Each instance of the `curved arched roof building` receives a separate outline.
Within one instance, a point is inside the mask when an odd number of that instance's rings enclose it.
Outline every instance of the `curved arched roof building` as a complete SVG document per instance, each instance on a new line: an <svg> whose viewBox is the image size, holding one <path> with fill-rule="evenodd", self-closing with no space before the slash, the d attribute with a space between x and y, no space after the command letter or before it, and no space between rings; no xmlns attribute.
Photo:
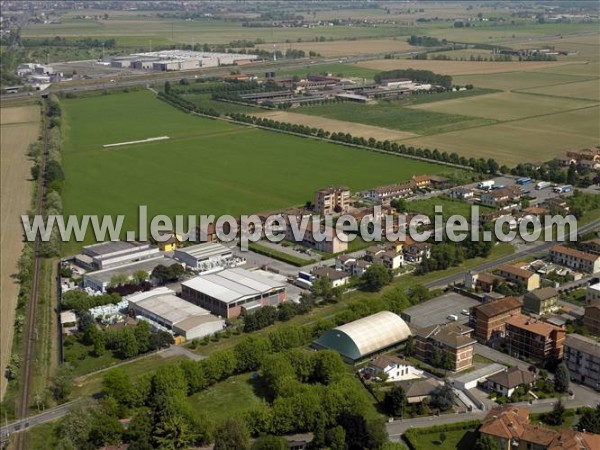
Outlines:
<svg viewBox="0 0 600 450"><path fill-rule="evenodd" d="M339 352L344 359L354 362L364 358L371 354L393 346L407 339L412 334L407 324L400 316L388 311L383 311L326 331L323 335L314 341L314 347L330 349Z"/></svg>

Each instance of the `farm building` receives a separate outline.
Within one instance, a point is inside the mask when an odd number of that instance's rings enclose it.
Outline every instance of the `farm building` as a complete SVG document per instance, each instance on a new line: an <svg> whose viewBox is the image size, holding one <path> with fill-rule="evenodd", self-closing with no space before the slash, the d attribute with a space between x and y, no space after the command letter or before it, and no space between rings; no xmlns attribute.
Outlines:
<svg viewBox="0 0 600 450"><path fill-rule="evenodd" d="M219 270L227 266L233 262L233 254L231 249L219 243L210 242L182 248L175 250L174 257L185 264L189 268L197 271L201 273L204 272Z"/></svg>
<svg viewBox="0 0 600 450"><path fill-rule="evenodd" d="M95 244L84 246L81 254L74 257L75 264L87 270L99 270L126 264L156 257L160 255L159 250L147 242L108 241Z"/></svg>
<svg viewBox="0 0 600 450"><path fill-rule="evenodd" d="M147 259L107 269L86 273L83 277L83 287L90 288L96 291L105 292L107 287L109 287L112 279L117 276L122 276L130 280L136 272L143 271L150 275L156 266L162 265L168 267L178 262L168 257L161 256L157 258Z"/></svg>
<svg viewBox="0 0 600 450"><path fill-rule="evenodd" d="M313 346L318 349L331 349L339 352L346 361L354 363L368 357L373 354L390 348L406 340L412 335L408 326L400 316L388 311L383 311L363 318L326 331L317 339L313 342Z"/></svg>
<svg viewBox="0 0 600 450"><path fill-rule="evenodd" d="M209 310L213 313L226 318L233 318L238 316L243 312L250 312L263 306L276 306L286 300L286 284L255 272L237 268L233 268L210 274L198 276L182 283L182 297L200 306Z"/></svg>
<svg viewBox="0 0 600 450"><path fill-rule="evenodd" d="M138 293L125 297L129 303L129 308L136 316L146 319L157 328L163 327L175 334L181 336L186 340L190 340L210 335L223 329L226 321L211 314L206 310L176 296L175 292L165 287L161 287L147 292Z"/></svg>

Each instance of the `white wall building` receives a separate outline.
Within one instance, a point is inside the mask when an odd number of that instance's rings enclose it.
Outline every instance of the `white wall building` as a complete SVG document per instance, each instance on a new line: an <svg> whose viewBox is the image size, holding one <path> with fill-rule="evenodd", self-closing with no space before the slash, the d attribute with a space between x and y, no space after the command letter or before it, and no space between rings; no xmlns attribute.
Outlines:
<svg viewBox="0 0 600 450"><path fill-rule="evenodd" d="M423 371L416 368L409 364L407 360L391 355L380 355L370 361L364 369L364 373L372 377L382 379L386 376L386 381L397 381L414 379L423 377Z"/></svg>

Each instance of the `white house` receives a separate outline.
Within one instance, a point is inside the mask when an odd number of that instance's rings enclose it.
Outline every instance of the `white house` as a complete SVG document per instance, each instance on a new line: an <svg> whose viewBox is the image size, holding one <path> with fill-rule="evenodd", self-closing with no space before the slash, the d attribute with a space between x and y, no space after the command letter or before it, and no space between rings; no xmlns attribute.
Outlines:
<svg viewBox="0 0 600 450"><path fill-rule="evenodd" d="M510 397L514 392L516 388L523 385L532 386L535 381L535 375L531 372L515 366L495 374L487 378L486 385L489 390L493 391L502 396Z"/></svg>
<svg viewBox="0 0 600 450"><path fill-rule="evenodd" d="M408 380L422 377L423 371L417 369L408 363L408 361L392 355L380 355L373 359L372 359L364 369L364 373L373 378L382 378L384 375L387 376L386 381L395 381Z"/></svg>
<svg viewBox="0 0 600 450"><path fill-rule="evenodd" d="M347 272L327 267L321 267L313 270L312 273L316 278L327 278L332 282L332 287L336 288L347 284L350 280L351 275Z"/></svg>

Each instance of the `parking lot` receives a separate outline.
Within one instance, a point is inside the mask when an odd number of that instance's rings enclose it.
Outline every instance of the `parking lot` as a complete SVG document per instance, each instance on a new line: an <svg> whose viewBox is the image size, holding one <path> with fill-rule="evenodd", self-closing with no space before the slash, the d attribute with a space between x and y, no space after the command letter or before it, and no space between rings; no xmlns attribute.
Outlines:
<svg viewBox="0 0 600 450"><path fill-rule="evenodd" d="M550 198L556 197L560 195L554 192L551 186L543 189L537 190L535 188L537 181L535 180L528 184L524 185L517 185L516 180L522 177L506 176L499 176L492 178L495 182L494 186L504 186L506 187L515 185L522 189L522 190L527 196L537 200L531 203L534 204L539 204ZM478 183L472 183L464 187L475 189L477 191L484 192L477 188ZM559 194L564 197L571 196L573 191Z"/></svg>
<svg viewBox="0 0 600 450"><path fill-rule="evenodd" d="M450 292L438 297L407 309L401 313L402 318L408 323L410 327L416 329L425 327L436 324L441 324L449 322L448 316L453 315L458 316L458 323L467 323L469 319L468 315L462 314L462 310L468 310L472 307L478 305L479 301L454 292Z"/></svg>

